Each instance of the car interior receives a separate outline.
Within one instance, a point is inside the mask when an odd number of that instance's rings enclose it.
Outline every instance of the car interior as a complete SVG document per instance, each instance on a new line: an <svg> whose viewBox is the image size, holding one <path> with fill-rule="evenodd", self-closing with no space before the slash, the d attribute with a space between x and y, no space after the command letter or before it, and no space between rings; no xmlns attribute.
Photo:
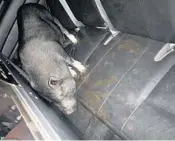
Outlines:
<svg viewBox="0 0 175 141"><path fill-rule="evenodd" d="M175 1L173 0L72 0L0 0L0 47L1 51L0 56L0 88L1 92L0 99L1 106L0 111L0 119L1 123L7 122L7 117L9 122L13 122L13 125L7 128L7 124L3 124L5 132L1 137L6 136L8 132L17 126L19 122L14 122L16 117L21 116L34 139L43 140L49 139L52 140L58 139L63 140L130 140L164 140L175 139L175 119L172 118L175 116L175 58L174 50L175 34ZM61 112L56 107L40 96L29 85L28 78L20 66L17 55L18 45L18 28L16 19L16 15L19 7L26 3L38 3L45 6L51 13L62 25L66 29L77 39L77 43L71 43L64 48L68 54L84 64L87 68L87 72L76 81L77 87L76 95L78 104L75 112L70 115L65 115ZM16 104L17 109L11 116L7 107Z"/></svg>

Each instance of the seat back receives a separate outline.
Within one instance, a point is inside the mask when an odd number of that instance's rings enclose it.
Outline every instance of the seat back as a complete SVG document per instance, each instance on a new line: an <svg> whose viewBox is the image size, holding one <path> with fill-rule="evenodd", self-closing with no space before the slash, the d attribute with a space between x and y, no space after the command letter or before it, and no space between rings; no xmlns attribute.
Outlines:
<svg viewBox="0 0 175 141"><path fill-rule="evenodd" d="M174 11L175 1L171 0L153 0L151 1L145 0L100 0L109 18L116 30L138 35L158 40L166 42L175 42L174 31L175 33L175 15L173 15ZM104 25L104 22L100 15L94 0L66 0L71 9L74 14L75 14L76 18L86 25L95 27ZM73 28L76 27L72 24L70 24L70 19L65 17L66 13L63 15L64 11L60 4L58 0L48 0L50 8L55 16L60 17L62 22L65 27Z"/></svg>

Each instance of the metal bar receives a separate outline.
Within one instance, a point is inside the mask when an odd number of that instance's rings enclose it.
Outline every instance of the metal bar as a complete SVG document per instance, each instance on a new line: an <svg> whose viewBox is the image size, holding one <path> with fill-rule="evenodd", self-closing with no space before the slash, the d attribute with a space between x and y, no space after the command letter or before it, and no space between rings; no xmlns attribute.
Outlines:
<svg viewBox="0 0 175 141"><path fill-rule="evenodd" d="M14 46L12 51L9 57L9 58L11 61L17 52L18 46L19 45L17 41L15 45L16 46Z"/></svg>
<svg viewBox="0 0 175 141"><path fill-rule="evenodd" d="M118 34L116 30L112 24L104 8L103 7L103 6L100 0L95 0L96 5L101 16L105 22L106 25L109 29L112 34L116 34L117 33Z"/></svg>
<svg viewBox="0 0 175 141"><path fill-rule="evenodd" d="M70 19L71 19L75 26L80 27L84 26L81 22L77 20L70 8L67 3L66 0L59 0L64 9L68 15Z"/></svg>
<svg viewBox="0 0 175 141"><path fill-rule="evenodd" d="M19 7L25 2L24 0L20 0L16 1L17 0L12 0L7 10L7 11L4 16L1 20L0 25L0 48L2 52L2 49L7 37L9 34L13 25L14 25L16 18L16 14Z"/></svg>
<svg viewBox="0 0 175 141"><path fill-rule="evenodd" d="M3 55L0 54L0 60L5 64L11 75L17 81L18 85L8 83L9 85L9 89L7 85L6 89L8 90L7 93L8 94L13 96L13 99L17 105L23 117L27 123L28 126L31 131L36 139L53 140L77 140L78 138L65 122L57 115L53 109L45 104L31 88L26 80L14 65L12 65L10 61L6 59ZM0 87L2 86L1 84Z"/></svg>
<svg viewBox="0 0 175 141"><path fill-rule="evenodd" d="M76 38L73 34L70 34L68 30L62 26L62 25L58 19L54 17L54 19L55 23L59 26L62 33L66 36L67 36L68 39L74 44L76 44L78 42Z"/></svg>
<svg viewBox="0 0 175 141"><path fill-rule="evenodd" d="M166 57L166 56L175 51L175 44L173 43L166 43L159 51L154 58L155 63L156 62L160 61Z"/></svg>

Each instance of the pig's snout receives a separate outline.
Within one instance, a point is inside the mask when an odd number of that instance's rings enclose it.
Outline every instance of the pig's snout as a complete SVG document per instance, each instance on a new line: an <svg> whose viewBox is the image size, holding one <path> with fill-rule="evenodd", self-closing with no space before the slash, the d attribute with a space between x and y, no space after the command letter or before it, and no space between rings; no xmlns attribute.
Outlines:
<svg viewBox="0 0 175 141"><path fill-rule="evenodd" d="M65 79L61 86L62 86L62 92L67 96L71 96L75 95L76 89L76 85L75 80L71 78L72 79Z"/></svg>
<svg viewBox="0 0 175 141"><path fill-rule="evenodd" d="M63 112L68 115L73 113L74 112L75 112L77 104L77 102L75 98L73 97L67 97L63 99L61 103L61 105L63 108Z"/></svg>

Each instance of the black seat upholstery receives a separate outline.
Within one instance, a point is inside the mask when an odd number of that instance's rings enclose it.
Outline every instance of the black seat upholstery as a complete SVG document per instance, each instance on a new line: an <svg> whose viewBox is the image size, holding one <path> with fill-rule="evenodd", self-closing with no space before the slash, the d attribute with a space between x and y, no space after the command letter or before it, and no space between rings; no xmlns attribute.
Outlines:
<svg viewBox="0 0 175 141"><path fill-rule="evenodd" d="M95 5L93 0L67 0L67 2L71 9L74 14L79 21L83 22L85 25L94 27L99 26L104 26L104 23L100 15L99 14L97 9ZM72 29L76 27L70 19L59 2L58 0L47 0L47 2L50 8L53 15L58 18L65 28Z"/></svg>
<svg viewBox="0 0 175 141"><path fill-rule="evenodd" d="M101 0L102 3L107 13L115 28L124 32L133 33L131 34L121 33L112 40L108 45L103 45L107 37L102 40L98 40L97 46L88 44L84 41L80 42L76 53L75 54L76 58L88 65L88 69L86 74L78 84L78 92L77 92L79 104L77 111L72 115L69 118L82 133L85 139L175 139L175 124L174 120L175 110L174 111L175 91L174 87L175 81L175 71L174 67L175 57L173 53L171 54L161 62L154 62L154 56L166 42L175 41L174 36L174 24L173 5L175 5L174 1L168 0L156 0L152 1L142 0L118 0ZM87 21L83 21L84 24L88 25ZM95 26L100 25L99 21ZM75 14L79 20L81 19Z"/></svg>
<svg viewBox="0 0 175 141"><path fill-rule="evenodd" d="M138 35L148 37L153 39L162 41L167 42L175 42L175 17L174 13L175 13L174 7L175 5L175 1L171 0L135 0L101 0L102 3L105 10L116 30L117 30ZM94 0L83 0L85 1L77 0L67 0L68 3L76 17L86 25L95 27L98 26L103 26L103 22L95 4L94 5ZM48 2L53 3L49 5L53 8L53 14L56 15L60 15L61 10L59 10L58 5L59 5L57 0L48 0ZM65 22L66 24L66 20L62 20Z"/></svg>
<svg viewBox="0 0 175 141"><path fill-rule="evenodd" d="M138 35L143 35L150 38L166 42L175 42L175 18L174 11L175 1L171 0L141 0L131 0L133 1L127 0L109 0L111 1L106 0L102 0L103 5L110 19L117 30L121 30L122 31L132 33Z"/></svg>
<svg viewBox="0 0 175 141"><path fill-rule="evenodd" d="M173 10L174 0L153 0L148 2L147 0L102 0L105 9L115 28L124 32L134 33L132 34L124 33L120 33L110 42L106 46L104 43L110 35L106 30L96 29L94 27L99 26L103 26L103 22L97 10L94 9L92 13L88 11L91 15L95 12L94 20L84 18L79 11L80 15L76 15L77 19L82 21L85 25L94 26L93 28L82 28L78 34L79 42L74 48L76 49L74 54L76 59L88 65L87 72L78 83L77 94L78 104L77 111L68 117L73 124L79 129L84 139L175 139L175 121L174 117L175 113L175 85L175 81L175 58L173 53L160 62L154 62L154 56L165 43L157 40L166 41L166 42L173 41L174 43L174 25ZM61 16L55 12L56 3L50 3L55 5L50 7L55 16L59 17L64 26L71 29L75 28L75 25L72 25L71 21L66 22L66 18ZM67 2L74 7L73 13L76 13L76 5L70 3L76 0L72 0ZM9 44L10 39L1 37L0 40ZM10 37L14 37L14 40L11 45L12 49L16 43L17 38L13 36L8 36ZM9 54L8 48L3 48L3 52ZM91 1L93 6L95 8L93 1ZM11 29L13 24L9 24ZM10 31L9 26L6 31ZM13 35L16 33L10 32ZM12 18L13 22L16 20ZM149 38L158 39L153 40ZM150 38L141 37L145 36Z"/></svg>
<svg viewBox="0 0 175 141"><path fill-rule="evenodd" d="M162 61L158 63L154 62L154 57L159 49L165 43L134 35L122 33L106 46L103 45L104 41L101 42L96 49L92 49L91 55L85 54L83 51L83 46L80 47L84 58L89 57L85 62L89 66L86 74L78 86L78 100L87 110L82 110L85 108L79 108L76 114L76 121L81 121L86 119L86 123L79 122L75 122L75 117L69 119L83 132L85 139L111 139L115 136L118 136L123 139L175 139L174 133L175 131L174 116L175 112L174 108L175 94L174 96L175 91L174 87L175 75L174 63L175 58L174 54L172 54ZM96 115L87 116L88 111ZM84 116L78 116L82 111ZM104 126L104 130L100 128ZM78 52L76 53L80 54L82 53ZM83 131L82 128L86 128Z"/></svg>

